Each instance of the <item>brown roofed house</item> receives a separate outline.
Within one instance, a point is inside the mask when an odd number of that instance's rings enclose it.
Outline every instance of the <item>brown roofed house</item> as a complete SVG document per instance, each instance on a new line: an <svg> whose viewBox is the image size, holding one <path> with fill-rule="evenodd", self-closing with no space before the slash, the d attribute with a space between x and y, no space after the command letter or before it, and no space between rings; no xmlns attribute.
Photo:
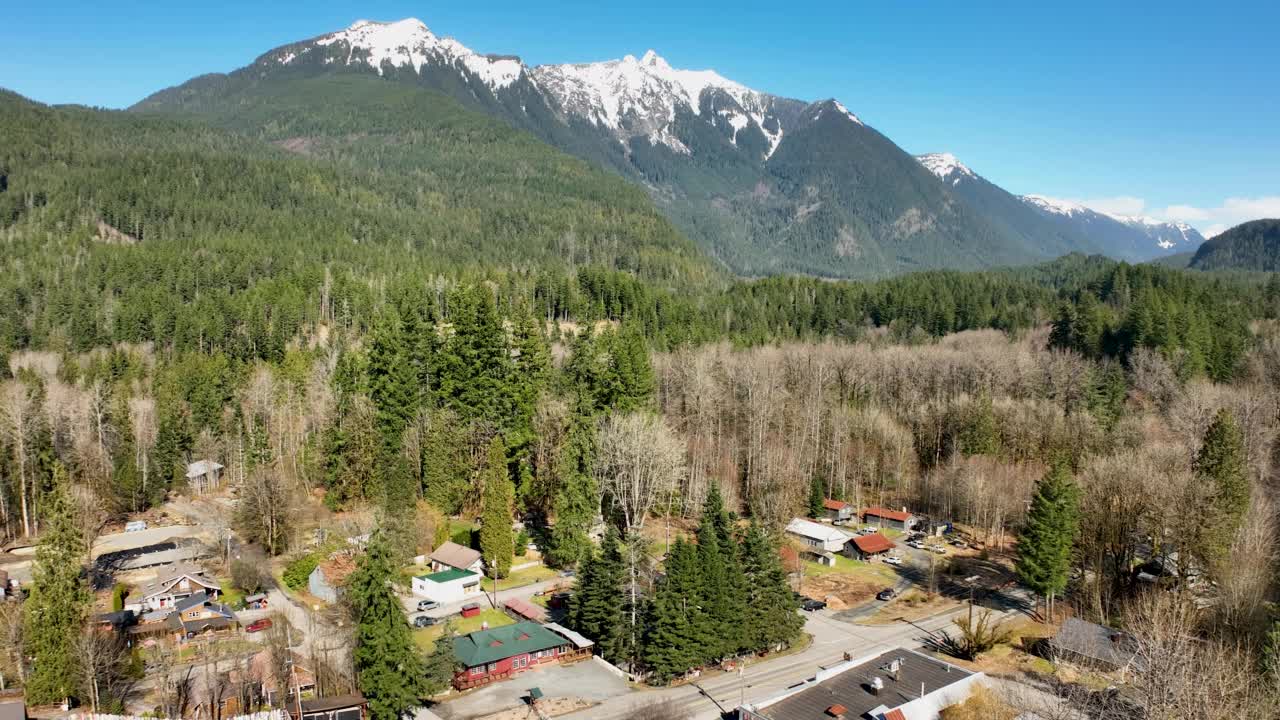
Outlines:
<svg viewBox="0 0 1280 720"><path fill-rule="evenodd" d="M483 574L483 566L480 552L450 541L444 543L431 553L430 558L433 572L439 572L451 569L463 570Z"/></svg>

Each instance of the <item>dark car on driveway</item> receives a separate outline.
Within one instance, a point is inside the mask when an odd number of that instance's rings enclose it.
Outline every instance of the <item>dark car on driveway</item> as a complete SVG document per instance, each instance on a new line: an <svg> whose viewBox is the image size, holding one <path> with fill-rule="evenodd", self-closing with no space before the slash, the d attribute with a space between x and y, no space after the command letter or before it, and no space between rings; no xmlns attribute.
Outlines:
<svg viewBox="0 0 1280 720"><path fill-rule="evenodd" d="M413 620L413 624L415 628L425 628L436 624L440 621L438 619L427 615L418 615Z"/></svg>
<svg viewBox="0 0 1280 720"><path fill-rule="evenodd" d="M877 600L884 601L892 600L898 593L892 588L886 588L878 593L876 596Z"/></svg>
<svg viewBox="0 0 1280 720"><path fill-rule="evenodd" d="M823 601L810 598L805 598L801 603L801 608L806 611L811 612L824 609L828 604Z"/></svg>

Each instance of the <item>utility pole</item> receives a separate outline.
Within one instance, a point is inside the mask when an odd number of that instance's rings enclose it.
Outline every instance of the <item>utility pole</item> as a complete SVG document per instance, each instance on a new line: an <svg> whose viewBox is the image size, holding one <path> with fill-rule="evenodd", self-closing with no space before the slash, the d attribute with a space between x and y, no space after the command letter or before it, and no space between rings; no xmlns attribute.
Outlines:
<svg viewBox="0 0 1280 720"><path fill-rule="evenodd" d="M293 649L291 637L291 626L289 625L287 617L284 618L286 625L286 638L291 685L293 685L295 704L297 713L296 720L302 720L302 712L300 694L300 688L298 684L296 669L296 663L293 654Z"/></svg>

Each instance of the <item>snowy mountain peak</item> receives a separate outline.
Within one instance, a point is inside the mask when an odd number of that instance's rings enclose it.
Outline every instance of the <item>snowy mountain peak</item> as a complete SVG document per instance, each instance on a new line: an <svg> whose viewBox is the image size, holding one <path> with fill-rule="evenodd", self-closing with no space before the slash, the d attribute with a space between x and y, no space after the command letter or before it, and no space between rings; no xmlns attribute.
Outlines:
<svg viewBox="0 0 1280 720"><path fill-rule="evenodd" d="M943 181L949 181L953 186L958 184L966 177L973 178L977 177L975 173L962 163L952 153L931 153L917 156L917 160L927 169Z"/></svg>
<svg viewBox="0 0 1280 720"><path fill-rule="evenodd" d="M721 91L728 96L728 102L712 102L711 116L704 119L714 123L717 116L725 119L730 142L736 145L739 132L750 126L756 126L769 142L770 155L782 138L781 125L775 120L769 123L769 107L772 97L752 90L721 76L713 70L687 70L674 68L651 48L638 59L628 54L621 59L594 63L549 65L532 68L534 81L553 98L564 113L580 117L609 130L624 144L632 138L643 137L683 154L690 154L690 150L676 135L674 128L677 111L686 110L696 116L703 116L703 94L708 91Z"/></svg>
<svg viewBox="0 0 1280 720"><path fill-rule="evenodd" d="M1030 194L1019 197L1025 202L1045 212L1070 217L1080 214L1093 212L1079 204L1064 200L1040 195Z"/></svg>
<svg viewBox="0 0 1280 720"><path fill-rule="evenodd" d="M347 65L366 64L382 75L386 64L397 68L410 67L419 74L428 65L454 68L462 73L464 80L469 80L468 74L476 76L492 90L509 86L519 78L525 69L519 59L490 57L479 54L452 38L437 37L422 21L415 18L389 22L359 20L344 30L324 35L306 44L290 46L272 58L277 62L288 65L316 48L337 49L337 53L326 55L324 63L340 61Z"/></svg>

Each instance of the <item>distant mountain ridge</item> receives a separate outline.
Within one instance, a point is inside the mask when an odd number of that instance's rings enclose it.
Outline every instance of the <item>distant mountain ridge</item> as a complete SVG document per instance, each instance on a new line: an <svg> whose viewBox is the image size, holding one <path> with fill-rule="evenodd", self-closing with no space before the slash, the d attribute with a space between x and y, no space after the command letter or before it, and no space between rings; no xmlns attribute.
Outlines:
<svg viewBox="0 0 1280 720"><path fill-rule="evenodd" d="M1201 270L1240 270L1266 272L1280 272L1280 219L1261 219L1240 224L1210 239L1200 246L1190 261L1189 268Z"/></svg>
<svg viewBox="0 0 1280 720"><path fill-rule="evenodd" d="M1015 207L1008 194L972 174L948 183L834 99L808 102L753 90L711 71L675 69L654 51L605 62L527 66L517 56L481 54L451 38L439 36L417 19L384 23L361 20L345 29L270 50L247 67L225 75L203 76L145 98L134 110L225 116L266 84L285 84L320 75L363 73L444 93L466 106L498 118L580 158L615 171L645 187L666 215L704 250L738 274L750 276L794 272L833 277L868 278L928 268L970 269L1031 263L1074 251L1101 252L1131 261L1151 257L1136 234L1115 220L1103 225L1115 237L1093 238L1090 225L1078 226Z"/></svg>

